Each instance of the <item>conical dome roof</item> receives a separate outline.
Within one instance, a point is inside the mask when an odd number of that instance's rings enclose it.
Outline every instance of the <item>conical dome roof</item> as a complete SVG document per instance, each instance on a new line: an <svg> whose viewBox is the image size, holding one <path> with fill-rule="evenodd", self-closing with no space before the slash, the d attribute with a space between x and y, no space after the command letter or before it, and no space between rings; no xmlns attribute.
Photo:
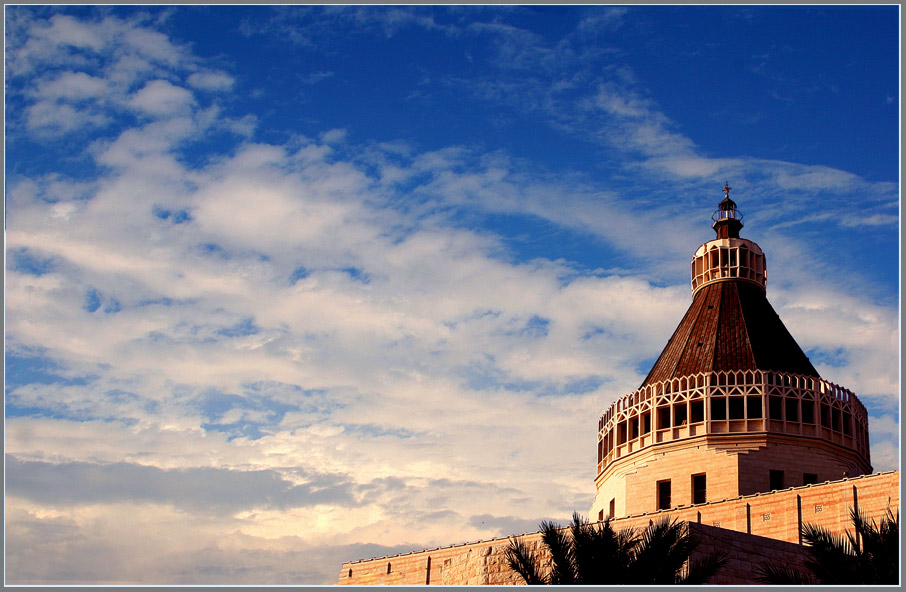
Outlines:
<svg viewBox="0 0 906 592"><path fill-rule="evenodd" d="M704 286L696 292L692 303L676 330L641 386L678 377L713 371L746 370L766 370L793 373L819 377L818 373L772 307L760 287L749 282L739 280L715 282Z"/></svg>

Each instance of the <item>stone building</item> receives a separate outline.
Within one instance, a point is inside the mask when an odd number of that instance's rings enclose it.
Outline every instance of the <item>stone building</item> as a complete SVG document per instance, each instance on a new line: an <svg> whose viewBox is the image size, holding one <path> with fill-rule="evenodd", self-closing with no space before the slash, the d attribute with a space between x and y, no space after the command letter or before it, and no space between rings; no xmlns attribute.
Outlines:
<svg viewBox="0 0 906 592"><path fill-rule="evenodd" d="M821 482L871 473L867 411L851 391L822 379L766 299L767 269L765 254L756 243L739 237L743 217L727 193L713 217L717 237L699 247L692 258L692 304L639 389L618 399L599 419L596 489L591 515L602 519Z"/></svg>
<svg viewBox="0 0 906 592"><path fill-rule="evenodd" d="M807 521L841 534L850 524L851 507L877 519L899 505L899 472L871 475L867 412L854 393L821 377L766 299L767 269L765 254L756 243L738 236L744 222L725 185L725 197L712 217L716 238L698 248L691 261L693 302L639 389L616 400L598 420L596 492L590 515L598 520L611 519L615 528L642 527L664 515L684 521L704 541L698 552L722 549L731 560L713 584L754 584L752 568L760 560L771 559L794 565L802 561L800 526ZM504 538L343 564L339 584L506 584L521 583L502 558L509 539ZM539 546L540 532L521 535L530 545Z"/></svg>

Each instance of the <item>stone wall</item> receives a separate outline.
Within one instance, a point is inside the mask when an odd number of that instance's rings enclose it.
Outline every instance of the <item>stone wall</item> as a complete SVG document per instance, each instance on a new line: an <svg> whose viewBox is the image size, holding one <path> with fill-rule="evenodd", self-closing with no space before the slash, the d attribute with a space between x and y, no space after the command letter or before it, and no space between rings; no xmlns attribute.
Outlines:
<svg viewBox="0 0 906 592"><path fill-rule="evenodd" d="M768 493L764 493L618 518L612 521L614 528L642 528L664 516L687 522L702 541L699 552L706 553L714 549L726 550L731 561L713 584L753 584L751 569L759 560L770 559L794 564L801 562L799 524L806 522L820 525L838 534L851 527L850 508L856 506L871 518L881 519L889 506L896 513L899 507L899 473L892 471ZM412 584L467 585L517 584L522 582L508 567L503 557L509 538L487 540L393 556L343 563L337 583L360 585L375 584L398 585ZM540 532L521 535L523 541L540 550Z"/></svg>

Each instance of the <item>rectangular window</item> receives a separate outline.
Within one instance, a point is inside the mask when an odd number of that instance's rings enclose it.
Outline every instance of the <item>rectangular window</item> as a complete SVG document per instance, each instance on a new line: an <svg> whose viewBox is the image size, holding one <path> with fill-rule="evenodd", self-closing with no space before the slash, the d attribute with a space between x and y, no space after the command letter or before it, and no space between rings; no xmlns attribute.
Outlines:
<svg viewBox="0 0 906 592"><path fill-rule="evenodd" d="M648 434L651 430L651 416L650 412L646 412L643 416L643 422L642 420L643 430L643 434Z"/></svg>
<svg viewBox="0 0 906 592"><path fill-rule="evenodd" d="M773 420L783 420L782 411L782 397L776 396L770 396L768 401L769 405L769 418Z"/></svg>
<svg viewBox="0 0 906 592"><path fill-rule="evenodd" d="M658 410L657 425L657 429L664 429L670 427L670 407L659 407Z"/></svg>
<svg viewBox="0 0 906 592"><path fill-rule="evenodd" d="M687 407L685 403L674 405L674 426L681 426L687 424Z"/></svg>
<svg viewBox="0 0 906 592"><path fill-rule="evenodd" d="M701 504L706 503L707 499L706 488L706 474L692 475L692 490L693 494L692 501L693 504Z"/></svg>
<svg viewBox="0 0 906 592"><path fill-rule="evenodd" d="M817 474L804 473L803 478L803 485L817 484L818 480Z"/></svg>
<svg viewBox="0 0 906 592"><path fill-rule="evenodd" d="M825 404L820 405L821 415L821 425L827 428L831 427L830 408Z"/></svg>
<svg viewBox="0 0 906 592"><path fill-rule="evenodd" d="M731 420L744 419L744 405L745 403L743 397L729 397L729 415Z"/></svg>
<svg viewBox="0 0 906 592"><path fill-rule="evenodd" d="M638 438L639 434L639 421L637 417L630 419L630 439L634 439Z"/></svg>
<svg viewBox="0 0 906 592"><path fill-rule="evenodd" d="M786 422L799 422L798 404L798 400L793 398L787 398L785 402L786 410Z"/></svg>
<svg viewBox="0 0 906 592"><path fill-rule="evenodd" d="M784 471L780 470L770 470L769 478L770 480L770 490L780 490L784 488Z"/></svg>
<svg viewBox="0 0 906 592"><path fill-rule="evenodd" d="M700 400L695 400L690 403L690 414L691 416L690 423L698 423L704 421L704 401Z"/></svg>
<svg viewBox="0 0 906 592"><path fill-rule="evenodd" d="M599 512L598 519L599 521L603 521L604 519L604 510L600 510Z"/></svg>
<svg viewBox="0 0 906 592"><path fill-rule="evenodd" d="M615 499L611 499L609 505L609 517L614 519L615 515Z"/></svg>
<svg viewBox="0 0 906 592"><path fill-rule="evenodd" d="M815 424L814 405L814 401L808 400L804 400L801 402L802 418L802 422L808 424Z"/></svg>
<svg viewBox="0 0 906 592"><path fill-rule="evenodd" d="M761 396L750 396L746 398L747 404L747 419L760 419L762 416Z"/></svg>
<svg viewBox="0 0 906 592"><path fill-rule="evenodd" d="M663 481L657 482L657 490L658 508L659 510L671 508L671 484L670 480Z"/></svg>
<svg viewBox="0 0 906 592"><path fill-rule="evenodd" d="M712 420L722 420L726 419L726 397L713 397L710 399L711 403L711 413L710 415Z"/></svg>

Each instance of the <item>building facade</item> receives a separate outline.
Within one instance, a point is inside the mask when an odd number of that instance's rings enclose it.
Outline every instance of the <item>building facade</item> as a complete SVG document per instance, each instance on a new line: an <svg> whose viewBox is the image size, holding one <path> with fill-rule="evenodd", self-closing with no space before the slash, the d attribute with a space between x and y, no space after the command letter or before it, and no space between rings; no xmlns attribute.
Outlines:
<svg viewBox="0 0 906 592"><path fill-rule="evenodd" d="M611 519L615 528L642 528L664 516L685 522L702 542L697 553L707 553L719 549L729 553L730 561L712 584L754 584L753 566L766 559L796 566L804 557L799 528L807 521L841 535L850 524L852 508L878 520L899 506L899 474L895 471L871 475L867 412L854 393L821 377L768 302L766 255L756 243L740 237L743 220L725 185L725 197L712 217L716 238L698 248L692 258L692 303L639 389L618 399L598 418L596 492L590 515L595 520ZM503 558L510 537L342 564L339 584L521 584ZM541 550L540 532L520 535L531 547Z"/></svg>
<svg viewBox="0 0 906 592"><path fill-rule="evenodd" d="M639 389L618 399L598 420L596 493L590 516L601 519L645 512L862 475L871 473L867 412L854 393L821 377L784 325L766 298L767 270L765 253L755 242L739 237L743 219L725 186L726 196L712 218L717 237L698 248L691 261L693 302Z"/></svg>

